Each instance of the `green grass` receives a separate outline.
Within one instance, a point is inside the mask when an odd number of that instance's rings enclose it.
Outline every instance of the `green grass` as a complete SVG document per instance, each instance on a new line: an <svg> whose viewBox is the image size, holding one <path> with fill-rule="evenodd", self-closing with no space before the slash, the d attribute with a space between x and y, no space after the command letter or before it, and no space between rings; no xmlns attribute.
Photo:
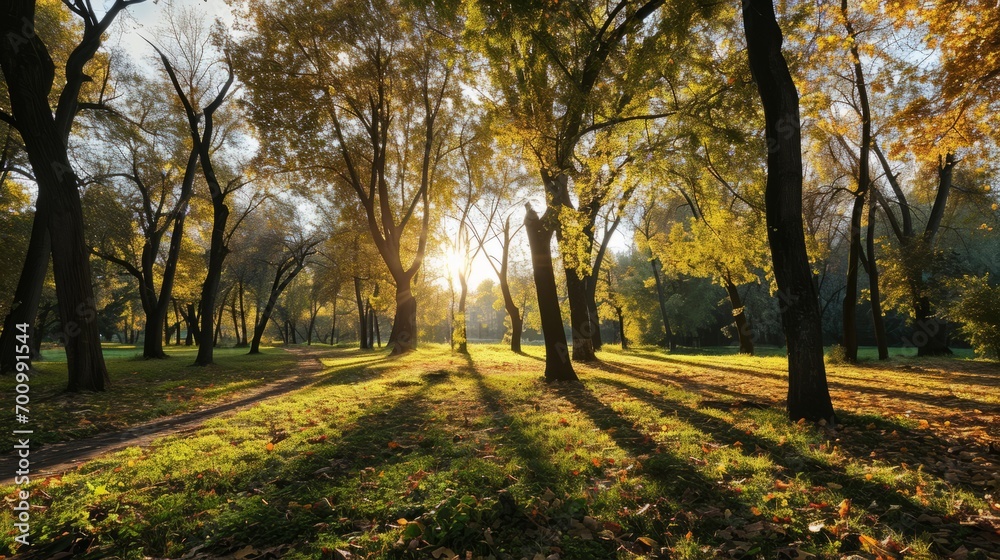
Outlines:
<svg viewBox="0 0 1000 560"><path fill-rule="evenodd" d="M576 365L581 384L544 384L540 347L515 356L499 346L471 345L471 357L453 355L446 347L429 345L410 355L391 359L385 352L326 350L326 370L318 384L209 423L196 433L160 439L148 448L129 447L61 476L35 481L33 531L40 558L76 544L76 558L180 557L194 550L212 554L269 552L290 559L336 558L338 548L361 558L420 558L470 554L474 558L543 558L558 552L563 559L773 557L792 548L820 556L899 554L908 558L942 557L981 535L971 524L998 507L985 497L1000 484L981 454L958 464L945 451L963 421L933 408L952 387L962 386L964 407L987 407L999 381L995 366L962 360L900 361L857 368L831 367L830 376L844 428L835 431L787 421L780 402L785 380L783 358L664 354L656 350L604 351L597 366ZM948 476L955 466L987 474L985 479ZM900 392L891 406L877 396L888 389ZM11 527L10 510L2 511L0 526ZM0 554L13 543L9 533L0 540ZM873 405L857 400L855 392L873 395ZM920 371L898 368L910 364L925 364ZM966 558L985 558L975 550ZM0 489L10 499L12 486Z"/></svg>
<svg viewBox="0 0 1000 560"><path fill-rule="evenodd" d="M37 372L30 377L30 408L31 427L34 431L33 443L50 443L69 440L127 427L163 416L173 415L232 397L235 393L263 385L285 376L295 370L296 357L279 349L265 348L260 356L247 356L247 349L215 348L215 365L204 367L192 366L198 349L191 347L166 347L168 358L163 360L142 360L140 348L114 345L104 349L111 385L108 391L101 393L66 393L67 376L64 352L55 349L42 351L45 360L33 363ZM12 413L0 415L0 429L7 439L15 427ZM11 375L0 378L0 394L14 394L15 381Z"/></svg>

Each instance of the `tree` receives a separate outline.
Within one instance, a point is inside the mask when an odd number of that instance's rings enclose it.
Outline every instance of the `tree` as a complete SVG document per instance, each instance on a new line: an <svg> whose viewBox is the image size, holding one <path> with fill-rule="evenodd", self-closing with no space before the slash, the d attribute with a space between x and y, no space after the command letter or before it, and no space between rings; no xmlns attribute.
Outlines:
<svg viewBox="0 0 1000 560"><path fill-rule="evenodd" d="M648 253L647 261L651 269L664 336L658 342L672 351L676 350L676 342L668 314L666 288L662 260L653 252L653 238L659 234L655 230L661 220L665 222L667 217L658 206L654 197L650 196L635 215L635 222L633 226L636 244L640 251Z"/></svg>
<svg viewBox="0 0 1000 560"><path fill-rule="evenodd" d="M90 77L84 71L102 44L102 37L120 12L144 0L116 0L102 17L98 17L89 2L74 0L65 3L68 8L83 19L84 29L80 41L65 61L65 82L54 111L49 99L55 76L55 67L46 44L35 32L36 1L19 0L9 4L0 32L6 39L0 49L0 61L6 82L11 111L0 116L19 131L39 188L36 219L47 220L61 323L64 331L69 375L68 390L104 390L110 382L104 362L97 326L88 249L86 245L78 178L69 161L67 146L74 119L82 108L100 108L102 104L82 105L80 101L81 90ZM28 251L31 256L26 263L26 269L34 270L45 251Z"/></svg>
<svg viewBox="0 0 1000 560"><path fill-rule="evenodd" d="M197 57L201 50L190 51L205 46L208 39L175 34L173 38L182 52L186 51L192 56L185 59L195 61L189 66L183 85L169 58L159 49L155 47L187 118L191 138L212 203L213 217L206 275L202 288L198 315L201 323L198 329L199 351L194 364L204 366L213 364L216 302L219 291L224 262L229 251L227 243L236 227L226 230L231 211L226 199L232 194L249 183L240 173L227 173L231 176L227 181L220 180L213 158L217 140L215 125L216 113L226 99L235 79L231 59L226 59L227 78L210 101L200 111L194 106L206 92L200 90L193 76L201 70L201 65L207 62ZM196 20L190 15L185 18L188 23L188 29L198 33ZM249 204L244 216L252 210L253 204Z"/></svg>
<svg viewBox="0 0 1000 560"><path fill-rule="evenodd" d="M850 53L854 76L853 81L858 97L857 109L861 120L861 129L857 167L857 184L854 190L850 224L850 244L843 312L844 345L847 361L856 362L858 349L856 317L858 294L858 270L862 256L861 227L866 201L870 199L873 187L870 177L870 155L872 140L872 116L861 58L858 35L849 13L847 0L842 0L840 9L850 46ZM872 315L880 359L888 359L888 351L884 323L882 316L878 285L878 271L874 249L874 204L869 204L869 226L867 250L867 269L870 281L870 291L872 303Z"/></svg>
<svg viewBox="0 0 1000 560"><path fill-rule="evenodd" d="M111 117L97 134L106 147L100 160L92 164L99 182L113 185L117 181L115 197L126 201L128 214L123 222L113 214L96 212L91 223L102 221L112 228L137 221L142 245L138 252L129 250L129 244L116 243L107 237L98 240L91 250L94 254L119 266L138 281L138 293L145 319L143 358L164 358L162 325L166 319L180 257L186 219L197 173L198 153L186 140L186 128L179 128L169 109L158 104L165 89L139 76L130 79L131 92L117 112L126 118ZM169 240L165 254L162 250L165 235ZM95 227L88 232L93 240Z"/></svg>
<svg viewBox="0 0 1000 560"><path fill-rule="evenodd" d="M787 406L790 419L835 422L835 416L826 379L818 301L807 256L802 217L802 167L798 93L781 50L782 34L776 19L772 0L743 0L742 11L749 63L764 109L768 150L767 181L765 193L767 230L775 277L782 302L782 322L786 339L789 369L789 386Z"/></svg>
<svg viewBox="0 0 1000 560"><path fill-rule="evenodd" d="M512 11L509 4L484 0L475 3L469 26L470 38L490 62L489 71L513 133L522 140L543 183L546 209L528 236L540 252L546 229L558 237L561 249L582 247L580 254L590 260L597 213L592 210L610 201L586 191L596 183L588 180L578 161L580 144L593 145L593 136L623 124L655 120L675 113L664 105L667 96L656 96L656 85L670 56L683 49L682 36L701 5L696 3L674 3L669 10L660 10L665 0L614 3L578 2L574 9L554 10L543 4L522 4ZM588 273L594 269L574 252L562 255L570 307L574 360L595 360L592 299L588 295ZM542 322L550 325L544 336L559 338L554 321ZM544 283L544 269L536 283Z"/></svg>
<svg viewBox="0 0 1000 560"><path fill-rule="evenodd" d="M396 308L390 339L395 355L417 348L417 302L412 291L414 280L423 263L439 167L452 148L448 143L462 99L458 91L457 60L441 54L455 46L444 30L453 25L445 15L439 18L427 9L410 9L390 0L370 3L351 0L323 1L275 5L253 0L244 3L247 20L255 22L252 31L235 49L241 68L246 70L250 107L266 152L283 166L352 194L359 203L372 239L395 284Z"/></svg>
<svg viewBox="0 0 1000 560"><path fill-rule="evenodd" d="M624 310L627 304L625 295L621 293L620 280L618 276L618 268L613 257L610 265L606 267L598 285L598 300L602 306L613 313L617 321L619 341L622 349L628 349L628 339L626 335Z"/></svg>
<svg viewBox="0 0 1000 560"><path fill-rule="evenodd" d="M511 249L513 238L521 228L512 229L510 221L511 217L508 213L501 232L494 235L499 239L501 254L499 260L492 255L486 254L487 260L497 276L499 289L501 293L502 301L510 323L509 339L511 352L521 353L521 341L524 323L522 315L523 304L520 309L514 298L509 275L511 256ZM486 224L492 234L493 223L492 219ZM485 238L480 240L485 243Z"/></svg>
<svg viewBox="0 0 1000 560"><path fill-rule="evenodd" d="M305 267L310 256L316 253L315 247L320 243L321 239L309 237L293 231L281 234L273 239L272 243L277 250L272 253L273 260L269 263L273 269L273 279L271 283L267 301L262 310L255 326L253 336L250 343L250 354L258 354L260 342L278 299L288 286ZM310 322L310 337L312 325Z"/></svg>
<svg viewBox="0 0 1000 560"><path fill-rule="evenodd" d="M545 341L546 355L546 364L544 374L546 381L574 381L578 379L571 362L560 311L554 274L550 247L554 230L546 225L530 205L526 204L526 212L524 223L531 254L535 287L538 298L538 308Z"/></svg>

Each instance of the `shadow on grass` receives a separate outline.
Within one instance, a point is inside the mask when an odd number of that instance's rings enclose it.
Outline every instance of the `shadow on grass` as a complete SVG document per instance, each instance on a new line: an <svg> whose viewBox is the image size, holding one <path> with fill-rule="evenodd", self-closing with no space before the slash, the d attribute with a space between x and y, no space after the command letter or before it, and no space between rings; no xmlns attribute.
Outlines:
<svg viewBox="0 0 1000 560"><path fill-rule="evenodd" d="M720 443L731 446L739 445L747 453L765 456L789 478L802 479L815 486L833 483L843 487L843 494L852 498L861 506L871 503L880 510L885 509L882 521L898 532L909 537L915 537L947 527L959 534L968 534L972 529L960 526L957 522L942 525L941 518L946 512L924 505L920 505L881 482L848 473L843 467L811 458L797 450L738 428L728 422L683 405L669 401L648 391L618 380L600 376L590 378L589 382L604 385L624 393L630 397L658 410L661 414L675 417L702 430ZM847 457L868 460L872 451L885 453L885 446L867 445L853 437L838 439L838 444ZM883 421L884 427L893 429L914 439L918 438L936 453L944 453L948 442L931 435L917 435L900 424L890 421ZM737 501L745 511L751 505L737 497ZM850 414L844 414L850 421L858 421ZM965 490L973 491L972 486L963 486ZM597 406L587 400L587 406ZM885 444L883 440L870 441Z"/></svg>

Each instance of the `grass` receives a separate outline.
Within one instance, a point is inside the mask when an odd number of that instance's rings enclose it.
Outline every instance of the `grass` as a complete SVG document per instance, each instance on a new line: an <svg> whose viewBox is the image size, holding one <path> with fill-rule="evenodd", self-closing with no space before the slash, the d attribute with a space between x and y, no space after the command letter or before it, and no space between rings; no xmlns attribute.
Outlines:
<svg viewBox="0 0 1000 560"><path fill-rule="evenodd" d="M965 545L968 558L986 558L998 549L995 520L1000 482L995 456L981 450L1000 408L995 401L1000 375L995 364L965 360L893 360L888 363L830 367L830 381L843 426L837 430L788 422L780 405L786 381L783 358L665 354L657 350L604 351L599 365L576 365L582 384L544 384L541 348L527 347L525 355L513 355L499 346L471 345L471 356L453 355L446 347L430 345L409 355L393 359L383 352L324 350L326 370L317 384L207 424L195 433L158 439L150 448L129 448L34 484L32 531L39 559L70 549L79 558L137 558L233 554L237 557L340 558L418 558L545 558L557 552L562 559L766 557L944 557ZM0 527L11 527L10 511L0 512ZM11 547L13 533L0 539L0 552ZM13 486L0 489L11 500Z"/></svg>
<svg viewBox="0 0 1000 560"><path fill-rule="evenodd" d="M192 366L198 349L194 347L166 347L168 359L147 361L141 358L141 347L112 345L104 349L111 385L108 391L101 393L66 394L66 373L65 354L56 349L43 351L44 360L32 364L37 371L30 379L30 419L34 430L33 443L51 443L70 440L124 428L160 417L186 412L208 404L228 399L236 393L269 383L295 370L296 357L279 349L265 347L261 356L247 356L247 349L215 348L215 365L204 367ZM13 414L0 415L0 430L7 437L15 428ZM14 395L15 380L12 375L0 378L0 393Z"/></svg>

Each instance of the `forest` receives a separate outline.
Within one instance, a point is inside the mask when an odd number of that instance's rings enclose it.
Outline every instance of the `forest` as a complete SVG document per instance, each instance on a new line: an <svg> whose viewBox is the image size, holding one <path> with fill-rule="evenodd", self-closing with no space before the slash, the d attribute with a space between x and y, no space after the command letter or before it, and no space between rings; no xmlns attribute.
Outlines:
<svg viewBox="0 0 1000 560"><path fill-rule="evenodd" d="M603 0L9 0L0 7L0 378L6 448L0 461L0 558L428 558L562 560L664 558L903 558L1000 559L1000 234L1000 6L993 0Z"/></svg>

